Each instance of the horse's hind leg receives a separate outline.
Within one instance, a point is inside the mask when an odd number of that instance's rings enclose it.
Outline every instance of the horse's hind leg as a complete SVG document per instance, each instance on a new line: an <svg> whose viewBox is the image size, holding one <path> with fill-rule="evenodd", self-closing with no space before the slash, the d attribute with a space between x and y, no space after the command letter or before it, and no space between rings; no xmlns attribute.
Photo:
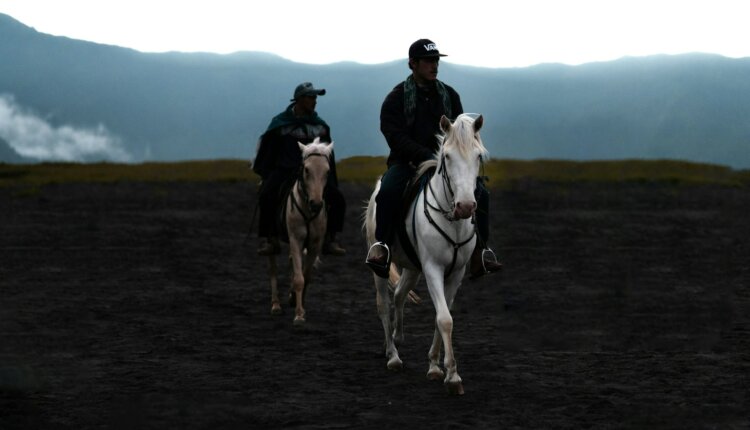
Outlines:
<svg viewBox="0 0 750 430"><path fill-rule="evenodd" d="M391 318L391 298L387 280L373 274L376 290L377 310L383 326L385 339L384 343L386 356L388 359L387 368L391 370L400 370L402 367L402 362L398 356L398 352L393 340Z"/></svg>
<svg viewBox="0 0 750 430"><path fill-rule="evenodd" d="M404 337L403 330L403 312L404 306L407 296L417 283L420 277L420 272L415 272L408 269L403 269L402 273L394 294L395 309L394 310L394 331L393 335L394 341L397 345L402 345Z"/></svg>
<svg viewBox="0 0 750 430"><path fill-rule="evenodd" d="M269 268L268 272L270 280L271 286L271 300L272 304L271 313L273 315L279 315L282 311L278 295L278 284L277 269L276 260L274 256L269 256Z"/></svg>

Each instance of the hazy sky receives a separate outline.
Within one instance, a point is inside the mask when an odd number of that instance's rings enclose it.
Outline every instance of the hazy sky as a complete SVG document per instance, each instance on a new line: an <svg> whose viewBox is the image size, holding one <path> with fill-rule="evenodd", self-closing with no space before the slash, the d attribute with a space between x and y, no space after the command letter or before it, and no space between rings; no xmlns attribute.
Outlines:
<svg viewBox="0 0 750 430"><path fill-rule="evenodd" d="M237 51L261 51L274 53L297 62L320 64L342 61L352 61L369 64L406 58L409 44L420 37L430 38L449 56L443 60L459 64L491 67L518 67L551 62L573 64L663 53L707 52L733 57L750 57L750 27L747 23L750 1L744 0L664 0L516 0L430 1L388 0L372 1L350 0L269 0L262 2L247 0L0 0L0 11L44 33L128 47L147 52L173 51L230 53Z"/></svg>

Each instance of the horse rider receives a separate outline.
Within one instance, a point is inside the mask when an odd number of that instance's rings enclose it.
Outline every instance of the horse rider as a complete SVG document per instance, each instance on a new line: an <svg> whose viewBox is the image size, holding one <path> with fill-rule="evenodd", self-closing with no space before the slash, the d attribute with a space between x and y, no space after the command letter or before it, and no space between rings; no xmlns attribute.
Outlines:
<svg viewBox="0 0 750 430"><path fill-rule="evenodd" d="M440 131L439 121L442 115L452 119L463 113L460 96L453 88L437 79L439 58L447 55L440 53L435 43L427 39L419 39L410 46L408 65L412 74L392 89L382 104L380 118L380 128L390 148L386 171L381 180L380 189L376 198L376 241L368 252L366 263L378 276L387 276L387 268L390 262L390 246L393 242L397 223L404 223L396 217L401 213L403 192L421 162L434 158L438 150L439 141L436 136ZM489 195L482 178L478 176L476 185L477 205L476 217L478 237L477 244L472 254L470 266L470 277L475 278L501 269L502 265L498 263L494 254L486 245L489 234Z"/></svg>
<svg viewBox="0 0 750 430"><path fill-rule="evenodd" d="M283 203L285 196L279 195L296 180L302 165L302 158L298 143L308 144L319 136L321 142L331 142L330 126L315 112L317 97L325 95L327 90L316 88L309 82L303 82L296 87L291 102L284 111L274 117L267 129L260 138L257 145L257 152L252 168L262 179L259 195L259 236L266 239L258 250L258 255L273 255L280 252L279 235L277 224L278 209ZM324 254L344 255L347 251L337 243L335 238L336 234L342 231L346 207L345 199L339 189L335 165L335 159L332 152L330 162L330 170L324 196L328 211L327 233L322 250Z"/></svg>

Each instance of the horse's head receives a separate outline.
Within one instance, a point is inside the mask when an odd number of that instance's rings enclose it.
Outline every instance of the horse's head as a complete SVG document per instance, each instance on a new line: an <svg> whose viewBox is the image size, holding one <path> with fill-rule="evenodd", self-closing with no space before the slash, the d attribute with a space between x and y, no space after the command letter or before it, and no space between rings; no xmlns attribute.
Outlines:
<svg viewBox="0 0 750 430"><path fill-rule="evenodd" d="M314 141L307 145L297 142L302 152L302 170L300 179L302 183L307 204L311 212L315 213L321 210L323 206L323 191L326 185L329 171L330 171L330 160L333 147L333 142L329 143L321 143L319 138L316 137Z"/></svg>
<svg viewBox="0 0 750 430"><path fill-rule="evenodd" d="M437 170L442 176L447 193L447 198L450 199L453 219L466 219L473 215L477 206L475 195L476 180L483 160L488 157L488 153L482 142L479 132L483 124L483 118L480 114L476 119L467 114L461 114L453 123L445 116L441 116L440 127L444 134L440 137L441 145L438 157L438 166Z"/></svg>

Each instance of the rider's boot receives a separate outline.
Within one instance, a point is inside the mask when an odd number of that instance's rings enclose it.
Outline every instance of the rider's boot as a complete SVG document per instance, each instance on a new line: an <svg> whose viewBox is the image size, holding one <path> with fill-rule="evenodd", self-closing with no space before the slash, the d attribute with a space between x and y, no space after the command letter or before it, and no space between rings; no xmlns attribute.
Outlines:
<svg viewBox="0 0 750 430"><path fill-rule="evenodd" d="M263 256L268 256L275 255L280 253L280 245L277 237L272 237L267 239L258 250L256 254Z"/></svg>
<svg viewBox="0 0 750 430"><path fill-rule="evenodd" d="M325 238L322 249L322 253L330 255L341 256L346 254L346 250L338 244L335 238L335 233L328 233Z"/></svg>
<svg viewBox="0 0 750 430"><path fill-rule="evenodd" d="M487 274L496 272L502 269L502 264L498 262L494 252L490 249L477 244L472 254L470 261L470 272L469 279L475 279Z"/></svg>

